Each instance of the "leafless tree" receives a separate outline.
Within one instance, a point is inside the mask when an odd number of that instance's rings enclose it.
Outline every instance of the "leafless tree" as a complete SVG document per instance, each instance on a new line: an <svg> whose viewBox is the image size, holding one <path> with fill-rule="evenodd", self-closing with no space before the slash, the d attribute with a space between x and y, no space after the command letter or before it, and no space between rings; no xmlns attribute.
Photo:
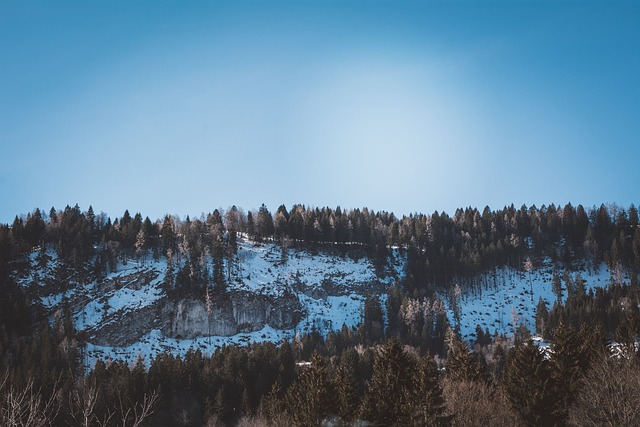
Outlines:
<svg viewBox="0 0 640 427"><path fill-rule="evenodd" d="M525 271L527 272L530 286L530 294L531 300L533 303L533 297L532 280L531 276L532 272L534 269L534 265L532 261L528 256L527 258L523 265Z"/></svg>
<svg viewBox="0 0 640 427"><path fill-rule="evenodd" d="M579 389L576 400L569 413L569 424L577 426L640 426L640 366L637 360L621 358L604 357L598 362L594 363L593 367L585 376Z"/></svg>
<svg viewBox="0 0 640 427"><path fill-rule="evenodd" d="M517 416L513 413L500 389L497 387L480 382L472 381L455 381L445 377L443 381L443 393L451 420L451 426L510 426L517 425Z"/></svg>
<svg viewBox="0 0 640 427"><path fill-rule="evenodd" d="M33 381L29 381L25 387L21 389L15 387L10 383L8 371L0 382L0 396L2 396L0 403L0 425L8 427L16 427L20 426L31 427L38 427L50 425L57 416L59 409L55 397L55 393L53 393L47 398L43 397L41 391L34 388Z"/></svg>
<svg viewBox="0 0 640 427"><path fill-rule="evenodd" d="M159 397L157 392L155 391L149 394L145 393L142 402L135 402L119 393L118 396L118 414L123 427L139 427L148 417L152 415Z"/></svg>
<svg viewBox="0 0 640 427"><path fill-rule="evenodd" d="M87 388L81 389L76 389L69 395L69 413L71 417L75 422L74 425L86 427L95 425L100 426L108 426L114 415L114 411L110 408L107 408L106 412L101 419L96 413L96 404L98 400L99 393L97 387L93 385Z"/></svg>

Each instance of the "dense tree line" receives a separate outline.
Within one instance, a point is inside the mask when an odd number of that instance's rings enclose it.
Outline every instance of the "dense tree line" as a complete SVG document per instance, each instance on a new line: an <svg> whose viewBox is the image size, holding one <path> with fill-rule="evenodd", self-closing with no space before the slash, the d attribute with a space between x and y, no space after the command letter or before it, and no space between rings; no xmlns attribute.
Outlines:
<svg viewBox="0 0 640 427"><path fill-rule="evenodd" d="M637 276L640 263L640 232L637 209L603 205L589 210L568 204L564 207L506 207L501 210L458 209L452 217L439 212L396 218L393 214L362 209L279 207L273 216L265 205L247 214L235 207L194 219L169 216L154 221L127 212L115 219L74 206L44 214L39 208L0 229L0 425L38 425L317 425L328 418L350 422L360 419L379 425L584 425L593 424L636 425L640 423L640 364L636 345L640 322ZM55 248L64 263L89 278L114 269L116 264L150 255L168 259L167 291L179 297L209 288L220 293L238 273L234 260L240 233L252 239L280 243L285 261L287 246L296 245L314 250L322 246L366 251L383 271L392 246L408 252L406 280L391 288L384 303L374 296L365 302L363 323L355 331L346 327L323 336L315 332L282 343L222 348L210 355L192 351L182 358L163 353L150 364L100 361L88 372L84 370L83 337L74 330L71 309L64 307L54 314L52 323L33 303L28 289L15 284L12 272L27 268L26 256L36 249ZM456 318L449 320L433 289L455 282L472 286L478 273L503 266L525 269L525 260L546 257L564 265L569 272L553 279L566 294L550 307L539 301L535 329L551 342L548 352L534 344L522 328L512 337L498 336L478 327L474 342L464 343L456 333ZM614 274L610 288L587 291L579 274L570 272L572 265L586 262L607 263ZM455 304L458 287L450 287L451 302Z"/></svg>
<svg viewBox="0 0 640 427"><path fill-rule="evenodd" d="M451 217L447 213L415 214L399 218L388 212L374 212L368 209L315 208L295 205L288 209L282 204L273 215L264 204L256 211L245 212L233 206L226 211L218 210L196 219L169 216L153 221L137 213L133 216L127 211L119 218L112 220L103 213L96 215L91 207L83 213L78 206L57 210L52 207L47 216L39 208L24 216L17 216L11 226L5 226L4 238L14 256L28 252L33 246L53 244L64 259L77 267L85 267L90 260L97 271L108 269L117 256L134 257L143 251L152 250L156 257L162 254L188 260L188 269L199 268L204 253L214 258L214 282L223 283L233 272L232 262L224 272L224 259L231 259L237 248L237 233L244 233L253 239L277 241L285 248L292 244L311 246L329 243L339 245L362 245L376 261L383 263L390 247L399 247L408 251L408 273L406 287L426 292L438 285L446 285L458 279L477 277L478 273L502 266L521 268L527 257L536 258L549 257L570 266L589 257L596 263L604 262L637 274L640 260L640 232L637 208L633 204L627 209L614 205L589 208L568 204L560 208L552 204L541 208L523 206L518 209L512 206L493 211L487 206L481 211L475 208L458 209ZM209 278L200 276L184 285L198 287Z"/></svg>

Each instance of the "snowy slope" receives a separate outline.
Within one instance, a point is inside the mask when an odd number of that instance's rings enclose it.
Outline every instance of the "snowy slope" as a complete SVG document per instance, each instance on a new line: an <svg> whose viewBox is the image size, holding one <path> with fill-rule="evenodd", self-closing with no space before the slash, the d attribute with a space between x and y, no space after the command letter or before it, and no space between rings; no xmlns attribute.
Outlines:
<svg viewBox="0 0 640 427"><path fill-rule="evenodd" d="M544 300L550 310L556 298L552 289L553 266L547 261L529 274L523 271L506 268L496 270L493 274L488 274L483 277L481 286L471 292L462 295L460 302L461 311L460 318L460 331L462 336L469 340L475 337L476 325L480 325L483 329L488 328L489 332L510 335L514 330L514 320L516 325L524 324L531 332L535 331L535 311L540 297ZM579 271L584 280L587 290L597 287L607 287L611 282L609 270L605 265L601 265L596 271L585 269ZM448 316L453 325L454 320L453 311L449 300L448 307ZM567 294L563 282L564 300ZM562 277L563 271L557 270L558 274ZM570 272L571 276L575 278L575 272ZM448 296L442 296L446 301Z"/></svg>
<svg viewBox="0 0 640 427"><path fill-rule="evenodd" d="M132 345L120 347L87 344L86 367L92 366L95 360L109 358L135 362L140 356L147 363L164 350L183 356L189 349L198 349L208 354L223 345L292 339L296 334L315 330L324 334L330 330L338 330L344 325L353 329L361 322L365 297L375 292L384 304L387 287L402 279L406 260L401 250L392 247L387 271L380 273L368 257L353 250L347 256L329 245L311 253L304 249L288 248L284 257L280 246L274 243L255 243L241 236L235 261L236 273L228 285L230 290L277 297L286 292L294 292L302 305L304 313L301 320L291 329L277 330L268 325L257 331L229 336L198 337L193 339L170 338L154 327L145 330L140 339ZM167 259L154 260L150 255L138 261L120 262L114 271L89 283L84 283L58 261L55 251L48 249L44 252L36 251L29 257L30 268L27 276L17 277L19 283L33 288L40 304L53 312L64 306L72 308L75 327L80 331L95 332L107 324L118 325L127 315L163 302L167 298L163 288L167 266ZM512 334L514 322L533 330L535 310L539 297L550 307L555 299L552 289L553 267L549 261L542 261L531 274L504 267L482 277L480 286L460 297L460 329L464 338L472 339L477 325L499 333ZM608 286L611 282L607 268L603 266L595 271L582 269L581 274L588 288ZM439 295L447 304L450 322L455 323L449 295ZM174 260L178 268L181 260Z"/></svg>

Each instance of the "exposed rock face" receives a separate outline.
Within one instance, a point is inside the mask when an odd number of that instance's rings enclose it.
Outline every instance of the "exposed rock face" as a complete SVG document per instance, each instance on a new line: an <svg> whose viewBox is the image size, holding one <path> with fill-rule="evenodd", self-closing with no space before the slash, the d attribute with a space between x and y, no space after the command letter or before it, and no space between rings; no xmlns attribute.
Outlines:
<svg viewBox="0 0 640 427"><path fill-rule="evenodd" d="M218 299L214 298L209 316L204 302L200 300L186 299L167 303L162 311L163 334L168 337L188 339L209 335L228 336L243 332L248 332L260 330L267 324L276 329L292 328L300 319L302 314L301 305L297 297L291 293L278 298L244 292L233 292Z"/></svg>
<svg viewBox="0 0 640 427"><path fill-rule="evenodd" d="M15 269L15 282L31 289L35 300L52 316L63 307L72 311L74 325L82 338L95 345L125 347L145 340L145 336L154 331L161 332L152 336L151 341L160 337L191 339L202 336L231 336L238 333L258 331L267 325L275 329L294 329L306 315L313 322L326 314L324 308L338 304L331 298L382 291L395 277L387 280L367 257L365 251L355 247L347 251L330 249L323 250L287 249L284 259L282 248L276 243L254 242L242 236L238 241L237 251L226 281L226 289L215 291L208 308L202 290L181 298L176 295L186 295L175 274L186 266L186 260L178 257L170 261L162 256L154 256L149 252L125 261L123 254L109 264L109 271L89 269L78 270L64 262L52 246L29 255L25 260L26 268ZM390 264L399 272L403 258L397 254L390 257ZM109 253L118 253L115 246Z"/></svg>
<svg viewBox="0 0 640 427"><path fill-rule="evenodd" d="M189 339L200 336L215 335L228 336L236 333L236 326L230 308L218 303L212 305L210 318L208 315L207 308L204 302L200 300L190 299L184 299L173 302L168 302L165 306L163 312L163 327L162 332L169 337Z"/></svg>
<svg viewBox="0 0 640 427"><path fill-rule="evenodd" d="M301 305L298 298L294 295L289 293L277 298L269 297L263 295L244 292L236 292L231 297L231 301L233 312L233 316L239 332L253 331L261 329L266 324L277 329L284 329L292 327L301 319Z"/></svg>
<svg viewBox="0 0 640 427"><path fill-rule="evenodd" d="M100 327L90 331L91 340L92 344L108 346L127 346L136 342L151 330L160 327L160 320L158 316L158 305L151 305L131 312L123 313L119 316L115 316L107 321L102 323Z"/></svg>

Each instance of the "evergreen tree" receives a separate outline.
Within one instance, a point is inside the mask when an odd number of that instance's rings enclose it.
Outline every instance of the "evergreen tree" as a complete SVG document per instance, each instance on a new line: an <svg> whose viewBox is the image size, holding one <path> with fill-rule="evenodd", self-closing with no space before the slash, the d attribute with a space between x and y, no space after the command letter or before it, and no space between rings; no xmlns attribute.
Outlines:
<svg viewBox="0 0 640 427"><path fill-rule="evenodd" d="M442 389L439 382L437 367L433 358L426 356L421 362L418 367L417 372L411 379L411 386L405 390L406 395L404 400L403 417L403 424L414 426L446 426L450 424L450 417L445 415L446 407Z"/></svg>
<svg viewBox="0 0 640 427"><path fill-rule="evenodd" d="M447 342L448 347L446 369L448 376L454 380L459 381L465 380L468 381L478 381L483 379L484 375L482 367L477 358L469 350L466 344L454 332L449 329L448 333Z"/></svg>
<svg viewBox="0 0 640 427"><path fill-rule="evenodd" d="M250 239L256 239L256 227L252 212L250 210L247 214L247 226L246 231Z"/></svg>
<svg viewBox="0 0 640 427"><path fill-rule="evenodd" d="M384 332L383 313L379 298L377 296L373 296L366 299L364 306L363 322L360 326L360 334L364 343L369 345L378 342L383 339Z"/></svg>
<svg viewBox="0 0 640 427"><path fill-rule="evenodd" d="M551 366L535 344L531 341L513 350L509 356L505 370L505 374L503 383L507 397L514 411L519 415L522 425L537 427L553 426L558 420L558 407L559 401L554 388L551 376Z"/></svg>
<svg viewBox="0 0 640 427"><path fill-rule="evenodd" d="M256 221L256 227L258 241L267 238L272 237L274 233L274 225L272 216L265 204L262 204L258 212L258 215Z"/></svg>
<svg viewBox="0 0 640 427"><path fill-rule="evenodd" d="M164 219L161 231L161 237L163 246L166 254L170 250L175 253L176 239L174 224L172 218L167 214Z"/></svg>
<svg viewBox="0 0 640 427"><path fill-rule="evenodd" d="M337 368L334 385L334 389L336 393L337 413L343 420L352 420L356 413L359 403L359 396L356 387L354 376L354 372L342 365Z"/></svg>
<svg viewBox="0 0 640 427"><path fill-rule="evenodd" d="M588 361L588 356L583 353L582 339L574 329L561 323L555 330L551 356L550 360L552 381L559 399L559 406L556 412L557 417L562 420L566 419L569 406L573 402L578 386L578 382L586 370Z"/></svg>
<svg viewBox="0 0 640 427"><path fill-rule="evenodd" d="M400 343L395 337L391 337L381 349L374 362L373 373L361 406L361 417L375 424L388 426L400 424L403 413L403 408L406 404L407 389L412 386L411 380L415 374L415 362L412 357L405 353Z"/></svg>
<svg viewBox="0 0 640 427"><path fill-rule="evenodd" d="M545 331L547 326L549 314L545 301L540 296L536 309L535 321L536 333L541 336L545 336Z"/></svg>
<svg viewBox="0 0 640 427"><path fill-rule="evenodd" d="M557 271L553 271L552 282L552 288L553 292L556 297L558 305L562 303L563 291L561 279Z"/></svg>
<svg viewBox="0 0 640 427"><path fill-rule="evenodd" d="M291 417L298 426L315 426L320 425L321 421L334 410L335 394L331 381L329 379L327 366L323 358L316 353L311 356L311 367L304 369L286 393L286 401Z"/></svg>

